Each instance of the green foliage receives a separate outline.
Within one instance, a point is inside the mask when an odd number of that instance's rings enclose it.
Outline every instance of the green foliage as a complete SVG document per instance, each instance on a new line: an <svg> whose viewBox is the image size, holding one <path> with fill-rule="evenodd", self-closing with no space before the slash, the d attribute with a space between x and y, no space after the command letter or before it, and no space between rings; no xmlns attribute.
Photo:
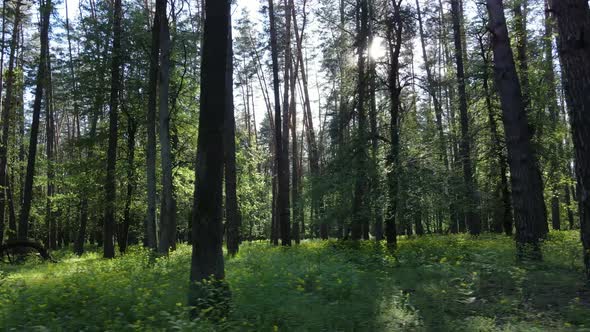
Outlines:
<svg viewBox="0 0 590 332"><path fill-rule="evenodd" d="M186 306L189 283L190 247L182 245L167 258L153 259L147 250L132 246L129 253L113 260L103 260L98 253L88 253L79 258L65 252L57 252L58 264L33 262L18 266L9 266L0 275L0 329L41 330L134 331L152 330L209 331L475 331L570 331L590 327L590 311L581 278L580 246L575 232L553 232L543 246L545 262L526 265L516 263L514 244L510 238L499 236L485 236L475 239L465 236L427 236L416 239L401 239L398 250L392 254L382 245L374 242L308 241L292 248L273 247L263 242L244 244L236 257L227 261L227 278L232 298L230 315L214 325L202 319L188 320L190 308Z"/></svg>

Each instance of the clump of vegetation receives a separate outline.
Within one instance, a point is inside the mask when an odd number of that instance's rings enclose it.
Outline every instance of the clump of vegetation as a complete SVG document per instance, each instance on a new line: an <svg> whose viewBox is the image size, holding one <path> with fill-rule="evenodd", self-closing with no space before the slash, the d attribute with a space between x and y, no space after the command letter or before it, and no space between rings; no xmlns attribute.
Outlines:
<svg viewBox="0 0 590 332"><path fill-rule="evenodd" d="M0 329L31 330L35 329L100 331L104 330L139 331L156 329L198 331L368 331L372 330L397 331L441 330L454 331L495 331L572 330L590 327L590 308L581 275L583 270L577 232L554 232L543 245L544 262L532 264L517 263L513 241L509 237L486 235L475 239L466 235L432 236L400 240L399 247L393 254L383 245L374 242L306 241L293 248L274 247L264 242L244 244L236 257L227 260L226 272L232 295L230 315L214 324L202 319L190 320L187 301L190 247L182 244L168 257L154 259L148 250L132 246L127 254L112 260L102 260L98 252L89 252L78 258L66 251L55 252L59 264L31 261L17 266L3 266L0 282Z"/></svg>

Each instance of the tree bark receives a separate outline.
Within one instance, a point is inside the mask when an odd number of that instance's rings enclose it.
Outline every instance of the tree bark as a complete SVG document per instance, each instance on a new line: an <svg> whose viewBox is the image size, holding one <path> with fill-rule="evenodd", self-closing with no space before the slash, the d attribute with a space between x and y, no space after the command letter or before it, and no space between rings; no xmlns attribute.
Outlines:
<svg viewBox="0 0 590 332"><path fill-rule="evenodd" d="M466 209L465 213L466 223L469 229L470 234L475 235L479 235L481 231L481 222L477 205L477 196L473 176L473 170L471 158L471 151L468 108L467 101L462 39L461 38L461 12L458 0L451 0L451 10L454 34L455 56L459 98L460 120L461 127L460 156L463 170L463 174L465 189L465 201Z"/></svg>
<svg viewBox="0 0 590 332"><path fill-rule="evenodd" d="M30 136L29 149L23 197L23 203L20 216L18 232L18 238L21 240L26 240L29 234L29 220L32 201L32 195L36 158L41 107L45 83L48 78L47 68L47 64L49 57L49 41L48 37L49 27L49 22L52 10L52 5L51 0L42 0L40 5L41 17L40 26L41 26L40 35L40 43L41 47L39 65L36 81L35 95L34 99L33 108L32 122L30 130Z"/></svg>
<svg viewBox="0 0 590 332"><path fill-rule="evenodd" d="M228 39L230 35L230 0L207 1L205 5L206 16L204 26L201 77L201 88L195 194L193 213L192 234L193 244L190 277L189 304L199 310L199 304L207 297L208 287L202 286L200 282L211 279L220 280L224 278L224 262L222 248L222 191L224 154L218 143L223 141L225 118L228 106L228 66Z"/></svg>
<svg viewBox="0 0 590 332"><path fill-rule="evenodd" d="M121 26L122 16L122 7L121 0L114 0L113 33L112 59L111 66L111 83L109 109L109 129L107 159L105 186L105 205L103 233L103 254L104 258L113 258L115 254L113 237L114 236L116 221L116 167L117 151L118 129L118 117L119 99L121 88L121 69L122 61L121 38L122 30Z"/></svg>
<svg viewBox="0 0 590 332"><path fill-rule="evenodd" d="M531 135L528 125L526 112L522 97L521 90L507 29L502 0L487 0L487 5L490 18L490 29L493 37L494 69L503 112L503 119L511 177L512 193L512 199L516 229L517 250L519 258L542 259L539 240L544 235L543 230L547 223L546 209L543 194L543 187L541 175L531 141Z"/></svg>
<svg viewBox="0 0 590 332"><path fill-rule="evenodd" d="M574 144L576 173L578 185L578 191L581 237L584 250L584 259L586 270L586 276L590 281L590 143L590 62L587 61L590 57L590 10L587 0L551 0L551 10L557 21L559 35L558 42L559 55L563 66L566 96L569 107L572 138Z"/></svg>
<svg viewBox="0 0 590 332"><path fill-rule="evenodd" d="M170 121L169 98L170 68L170 34L168 21L166 11L166 4L164 4L161 12L159 12L160 17L160 53L159 88L159 132L162 174L162 193L160 215L160 234L158 250L160 254L167 255L170 248L175 249L176 233L175 203L172 173L172 156L170 140Z"/></svg>
<svg viewBox="0 0 590 332"><path fill-rule="evenodd" d="M166 4L166 0L158 0L156 3L156 11L152 28L149 77L147 119L146 127L147 133L146 169L147 187L147 210L144 228L145 236L144 243L147 247L155 250L157 246L156 217L156 157L157 153L156 132L157 87L158 83L160 52L161 20L161 12L165 12Z"/></svg>
<svg viewBox="0 0 590 332"><path fill-rule="evenodd" d="M16 51L19 46L19 40L21 13L21 1L18 0L14 9L13 33L11 38L9 60L6 81L6 94L1 116L2 124L2 134L0 142L0 245L4 238L4 230L6 222L6 210L7 202L10 206L10 201L8 198L7 191L9 186L8 167L8 144L10 129L10 124L13 96L13 92L15 80Z"/></svg>
<svg viewBox="0 0 590 332"><path fill-rule="evenodd" d="M273 77L273 83L275 110L274 120L275 126L275 157L277 182L276 217L276 227L279 231L279 237L284 240L288 238L288 234L282 234L283 231L287 231L288 220L283 219L288 217L289 212L288 203L289 198L288 183L284 183L288 178L288 174L284 170L288 165L284 163L287 162L283 157L283 144L280 97L279 86L279 73L278 52L274 5L273 0L269 0L270 39ZM281 241L285 245L290 244L290 241Z"/></svg>
<svg viewBox="0 0 590 332"><path fill-rule="evenodd" d="M291 225L290 218L291 210L289 194L289 124L290 120L289 111L289 87L291 71L291 19L292 17L290 4L288 0L284 0L285 12L285 58L283 82L284 80L283 95L282 134L281 139L281 147L280 162L283 166L279 174L279 199L282 199L280 214L280 226L281 242L283 246L291 246Z"/></svg>
<svg viewBox="0 0 590 332"><path fill-rule="evenodd" d="M396 217L399 204L399 179L400 169L399 154L400 150L399 135L399 121L400 99L401 87L398 86L399 66L399 59L401 50L403 25L400 12L401 0L391 1L393 13L393 19L387 28L387 36L390 59L388 78L390 103L390 149L387 158L390 170L387 176L389 199L388 197L387 212L385 223L385 235L388 246L394 249L397 245L397 230Z"/></svg>
<svg viewBox="0 0 590 332"><path fill-rule="evenodd" d="M240 238L241 215L240 214L237 195L237 180L236 157L236 140L235 133L236 129L234 104L233 95L233 47L231 25L231 19L229 23L229 36L227 44L226 95L227 100L226 105L224 141L224 148L225 196L227 248L229 256L235 256L239 250Z"/></svg>
<svg viewBox="0 0 590 332"><path fill-rule="evenodd" d="M480 53L483 63L483 86L485 97L485 103L488 114L488 122L493 145L492 149L497 163L500 180L500 184L496 191L496 197L501 203L500 211L496 214L492 231L498 233L504 232L507 236L511 236L513 232L513 222L511 200L511 194L509 189L507 171L507 163L502 141L498 129L496 115L492 103L492 93L489 84L489 71L490 63L485 44L484 45L483 36L479 38Z"/></svg>

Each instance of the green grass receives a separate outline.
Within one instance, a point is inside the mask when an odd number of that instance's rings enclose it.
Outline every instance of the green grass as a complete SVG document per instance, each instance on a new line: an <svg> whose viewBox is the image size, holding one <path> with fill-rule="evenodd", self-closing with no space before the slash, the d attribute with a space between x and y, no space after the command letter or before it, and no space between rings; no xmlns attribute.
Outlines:
<svg viewBox="0 0 590 332"><path fill-rule="evenodd" d="M474 240L468 236L428 236L417 239L402 239L398 250L392 255L375 242L351 243L310 241L289 249L272 247L264 243L244 244L238 256L226 261L227 278L233 295L231 315L215 326L205 321L188 321L186 306L190 260L190 247L182 245L168 258L152 259L147 251L134 246L126 256L104 261L97 252L78 258L64 251L56 253L59 263L30 262L19 266L0 265L0 330L75 331L141 331L158 330L213 331L221 330L242 331L559 331L590 330L590 298L583 281L578 232L555 232L543 246L545 262L525 265L515 262L514 242L507 237L486 235Z"/></svg>

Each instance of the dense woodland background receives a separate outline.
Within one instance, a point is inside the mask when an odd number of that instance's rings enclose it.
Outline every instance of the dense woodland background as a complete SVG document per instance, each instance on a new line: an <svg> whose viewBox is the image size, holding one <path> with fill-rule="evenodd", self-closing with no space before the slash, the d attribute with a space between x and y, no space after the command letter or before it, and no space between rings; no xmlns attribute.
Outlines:
<svg viewBox="0 0 590 332"><path fill-rule="evenodd" d="M590 277L590 100L590 12L587 0L355 0L239 0L235 3L197 0L112 1L4 0L2 6L1 64L0 245L34 238L54 250L67 247L78 255L98 247L107 259L126 252L130 245L140 244L164 256L184 241L193 245L191 280L224 279L223 242L230 257L236 255L242 242L260 240L290 246L306 239L382 240L393 253L399 237L467 233L476 238L490 232L514 237L519 261L541 261L550 230L581 230L586 275ZM215 297L203 286L191 287L191 299ZM205 306L202 302L189 301L195 307Z"/></svg>

